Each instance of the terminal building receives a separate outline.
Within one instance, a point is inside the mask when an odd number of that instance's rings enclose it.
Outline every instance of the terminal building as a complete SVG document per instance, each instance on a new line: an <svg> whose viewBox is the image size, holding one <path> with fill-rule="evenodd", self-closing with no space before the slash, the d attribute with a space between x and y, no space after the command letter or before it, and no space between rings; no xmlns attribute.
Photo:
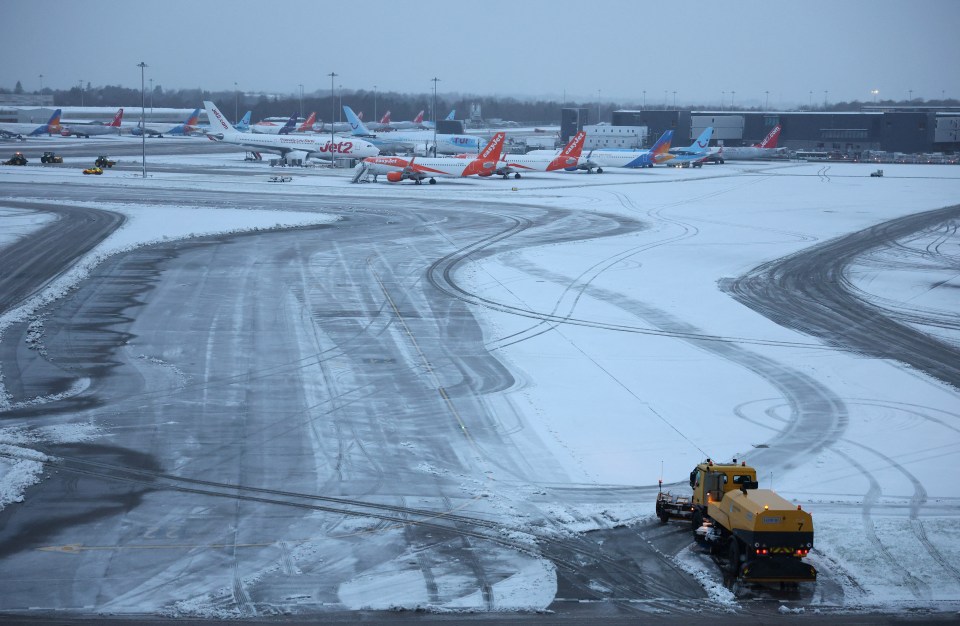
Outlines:
<svg viewBox="0 0 960 626"><path fill-rule="evenodd" d="M755 111L695 111L671 109L622 110L613 112L612 126L636 127L645 125L649 130L648 137L658 138L665 130L674 130L674 146L687 145L707 126L715 127L712 145L745 146L759 143L778 123L782 128L778 146L794 150L810 150L854 155L864 151L878 151L908 153L952 153L960 151L960 107L865 107L859 112Z"/></svg>

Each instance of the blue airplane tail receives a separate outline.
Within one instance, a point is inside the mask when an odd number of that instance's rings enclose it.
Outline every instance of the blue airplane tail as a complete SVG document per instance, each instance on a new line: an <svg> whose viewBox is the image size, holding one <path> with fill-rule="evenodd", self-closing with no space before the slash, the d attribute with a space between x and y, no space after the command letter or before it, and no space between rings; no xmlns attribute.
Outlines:
<svg viewBox="0 0 960 626"><path fill-rule="evenodd" d="M344 105L343 109L351 128L351 132L353 135L364 136L371 136L372 134L349 106Z"/></svg>
<svg viewBox="0 0 960 626"><path fill-rule="evenodd" d="M706 127L690 147L691 150L705 150L709 145L713 132L713 127Z"/></svg>
<svg viewBox="0 0 960 626"><path fill-rule="evenodd" d="M447 121L453 121L455 118L455 109L452 109L445 119Z"/></svg>
<svg viewBox="0 0 960 626"><path fill-rule="evenodd" d="M236 130L245 131L249 130L249 125L252 115L252 111L247 111L240 121L239 120L235 126Z"/></svg>

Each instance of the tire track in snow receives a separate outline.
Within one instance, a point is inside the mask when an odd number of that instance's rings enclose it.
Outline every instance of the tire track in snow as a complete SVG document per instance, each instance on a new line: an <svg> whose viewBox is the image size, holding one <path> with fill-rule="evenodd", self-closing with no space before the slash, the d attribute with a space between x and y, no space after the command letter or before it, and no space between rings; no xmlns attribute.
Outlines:
<svg viewBox="0 0 960 626"><path fill-rule="evenodd" d="M860 511L867 539L874 547L877 553L885 562L891 572L895 572L916 598L920 600L930 600L930 591L926 584L916 578L908 571L902 565L890 552L878 537L872 515L872 509L878 503L882 490L879 483L871 472L851 456L835 448L833 452L845 460L860 473L869 484L869 488L864 497L864 501Z"/></svg>

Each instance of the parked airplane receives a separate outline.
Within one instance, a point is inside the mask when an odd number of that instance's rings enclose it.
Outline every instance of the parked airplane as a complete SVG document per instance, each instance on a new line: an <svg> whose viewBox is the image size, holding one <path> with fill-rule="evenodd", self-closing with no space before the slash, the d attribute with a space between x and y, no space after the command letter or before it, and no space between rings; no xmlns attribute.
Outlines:
<svg viewBox="0 0 960 626"><path fill-rule="evenodd" d="M373 144L380 150L381 154L404 152L412 152L416 144L412 141L404 141L402 137L398 137L399 133L390 133L385 136L379 136L370 132L365 125L349 106L344 105L343 109L351 128L351 132L352 136L359 137Z"/></svg>
<svg viewBox="0 0 960 626"><path fill-rule="evenodd" d="M282 126L270 121L261 121L251 126L252 133L257 134L284 135L289 134L294 131L297 124L298 115L294 112Z"/></svg>
<svg viewBox="0 0 960 626"><path fill-rule="evenodd" d="M182 124L149 124L145 129L147 136L161 138L165 135L174 135L181 136L200 133L202 131L198 127L198 120L201 109L196 108ZM136 136L140 136L143 131L139 122L136 127L132 129L131 133Z"/></svg>
<svg viewBox="0 0 960 626"><path fill-rule="evenodd" d="M723 163L722 152L722 148L710 148L709 143L713 133L713 127L707 127L690 146L686 147L671 148L669 151L671 157L668 164L672 166L683 167L690 165L697 167L701 166L705 159L713 159Z"/></svg>
<svg viewBox="0 0 960 626"><path fill-rule="evenodd" d="M33 123L0 123L0 136L11 138L22 138L25 136L39 136L44 134L49 135L58 134L61 130L60 120L61 114L61 109L57 108L46 124L39 124Z"/></svg>
<svg viewBox="0 0 960 626"><path fill-rule="evenodd" d="M207 134L210 139L241 146L248 150L278 153L286 158L311 158L331 160L335 158L360 158L376 156L380 151L373 145L361 139L349 139L334 143L317 135L296 135L260 136L250 133L241 133L233 128L213 102L205 100L204 105L210 122L211 132Z"/></svg>
<svg viewBox="0 0 960 626"><path fill-rule="evenodd" d="M388 123L391 128L396 130L420 129L424 128L423 123L424 112L422 109L412 121L402 121L394 122L389 120L389 112L388 115Z"/></svg>
<svg viewBox="0 0 960 626"><path fill-rule="evenodd" d="M669 153L673 134L673 130L667 130L650 149L637 150L623 149L594 149L585 157L581 159L580 169L586 169L589 173L596 169L597 173L602 173L604 167L630 168L651 168L656 164L664 163L672 158Z"/></svg>
<svg viewBox="0 0 960 626"><path fill-rule="evenodd" d="M61 132L62 136L72 136L89 138L91 136L95 136L111 134L120 135L123 113L123 108L120 108L112 121L108 124L99 121L82 123L73 123L62 125Z"/></svg>
<svg viewBox="0 0 960 626"><path fill-rule="evenodd" d="M429 184L436 184L436 176L451 177L462 177L474 175L489 177L496 171L505 139L505 133L496 133L479 154L474 159L425 157L427 158L387 156L366 158L363 163L358 165L357 179L365 173L373 174L375 179L378 174L386 174L388 182L400 182L404 180L414 180L415 184L421 184L424 179L429 179Z"/></svg>
<svg viewBox="0 0 960 626"><path fill-rule="evenodd" d="M507 179L512 173L515 179L521 178L521 172L549 172L561 170L576 170L579 164L586 132L581 130L573 137L559 154L551 155L507 154L502 157L494 173ZM473 158L474 155L460 154L457 158Z"/></svg>
<svg viewBox="0 0 960 626"><path fill-rule="evenodd" d="M781 129L781 125L776 125L764 139L760 143L747 147L732 147L724 146L722 153L724 158L732 160L745 160L776 156L785 152L786 148L777 148L777 144Z"/></svg>

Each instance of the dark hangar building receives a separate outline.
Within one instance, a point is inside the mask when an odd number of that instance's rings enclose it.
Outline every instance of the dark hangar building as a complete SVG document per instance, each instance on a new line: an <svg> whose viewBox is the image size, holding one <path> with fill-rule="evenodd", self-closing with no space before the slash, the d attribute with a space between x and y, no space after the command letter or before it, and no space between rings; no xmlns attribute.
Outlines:
<svg viewBox="0 0 960 626"><path fill-rule="evenodd" d="M865 107L857 112L803 111L725 111L653 110L622 110L613 112L613 126L648 126L648 136L652 142L666 130L674 130L674 145L688 145L705 127L714 126L713 145L722 140L724 146L743 146L759 143L777 123L783 126L778 146L794 150L810 150L855 154L866 150L909 153L960 152L960 107Z"/></svg>

